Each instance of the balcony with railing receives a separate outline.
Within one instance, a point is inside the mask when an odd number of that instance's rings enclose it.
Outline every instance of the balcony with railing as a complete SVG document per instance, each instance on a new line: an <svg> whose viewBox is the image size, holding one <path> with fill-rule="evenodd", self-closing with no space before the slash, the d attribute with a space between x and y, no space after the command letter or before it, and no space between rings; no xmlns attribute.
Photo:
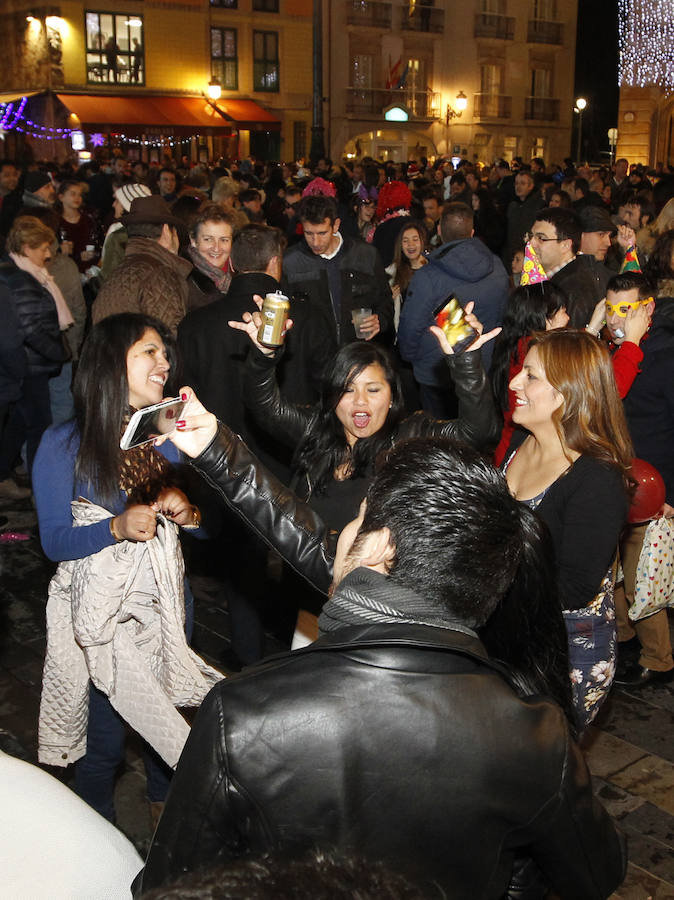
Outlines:
<svg viewBox="0 0 674 900"><path fill-rule="evenodd" d="M524 120L538 120L552 122L557 122L559 118L560 99L533 97L527 97L525 100L525 105Z"/></svg>
<svg viewBox="0 0 674 900"><path fill-rule="evenodd" d="M375 0L346 0L346 24L379 28L390 29L392 24L392 4Z"/></svg>
<svg viewBox="0 0 674 900"><path fill-rule="evenodd" d="M346 114L355 115L382 116L383 110L394 104L402 104L409 110L410 118L416 120L440 118L440 93L431 91L416 91L403 89L355 88L347 88L346 105Z"/></svg>
<svg viewBox="0 0 674 900"><path fill-rule="evenodd" d="M510 118L512 110L512 97L505 95L481 93L475 93L474 98L473 115L474 119L479 120L499 118Z"/></svg>
<svg viewBox="0 0 674 900"><path fill-rule="evenodd" d="M479 13L475 15L474 32L474 38L492 38L508 40L514 40L515 22L515 18L497 14Z"/></svg>
<svg viewBox="0 0 674 900"><path fill-rule="evenodd" d="M437 34L443 33L444 29L444 10L434 8L430 5L426 5L417 2L411 10L407 5L403 7L401 13L401 30L408 31L423 32Z"/></svg>
<svg viewBox="0 0 674 900"><path fill-rule="evenodd" d="M533 43L543 43L559 45L563 43L563 23L556 22L538 19L529 19L528 24L527 41Z"/></svg>

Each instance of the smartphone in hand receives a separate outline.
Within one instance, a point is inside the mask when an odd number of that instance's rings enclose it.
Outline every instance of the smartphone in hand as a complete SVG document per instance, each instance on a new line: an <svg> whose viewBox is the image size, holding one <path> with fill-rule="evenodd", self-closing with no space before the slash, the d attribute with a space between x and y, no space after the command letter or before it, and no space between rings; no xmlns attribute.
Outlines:
<svg viewBox="0 0 674 900"><path fill-rule="evenodd" d="M446 299L434 310L433 315L436 325L442 329L454 353L460 353L477 339L478 334L468 323L465 318L465 311L456 297L452 294Z"/></svg>
<svg viewBox="0 0 674 900"><path fill-rule="evenodd" d="M186 403L179 397L169 399L137 411L132 416L120 442L120 449L127 450L151 442L157 437L169 434L175 430L175 423L179 420Z"/></svg>

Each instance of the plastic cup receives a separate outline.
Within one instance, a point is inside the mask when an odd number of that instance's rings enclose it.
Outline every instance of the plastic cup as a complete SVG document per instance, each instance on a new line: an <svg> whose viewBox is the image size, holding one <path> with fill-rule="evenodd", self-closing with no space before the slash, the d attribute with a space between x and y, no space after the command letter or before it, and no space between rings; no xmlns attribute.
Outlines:
<svg viewBox="0 0 674 900"><path fill-rule="evenodd" d="M352 310L352 321L355 331L357 339L367 339L369 332L363 332L361 329L361 325L363 321L372 315L372 308L360 308Z"/></svg>

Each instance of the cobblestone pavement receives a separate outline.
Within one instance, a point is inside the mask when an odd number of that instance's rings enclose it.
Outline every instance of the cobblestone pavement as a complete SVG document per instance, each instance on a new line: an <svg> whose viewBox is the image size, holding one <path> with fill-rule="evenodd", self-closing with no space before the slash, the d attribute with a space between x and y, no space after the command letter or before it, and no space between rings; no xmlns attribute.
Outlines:
<svg viewBox="0 0 674 900"><path fill-rule="evenodd" d="M621 824L629 839L629 876L614 897L623 900L674 900L674 685L661 685L632 692L614 689L595 726L590 729L583 743L599 797ZM10 521L1 529L28 533L29 540L0 546L0 749L35 763L36 759L38 706L45 641L45 607L48 583L56 567L43 556L37 536L34 511L28 500L0 510ZM195 598L195 629L193 645L210 663L226 671L225 661L229 648L229 625L220 584L212 578L193 579ZM149 812L144 797L144 772L137 745L129 741L125 765L118 782L116 793L118 825L143 853L151 835ZM67 770L49 769L67 784L72 774ZM269 635L267 651L274 652L280 648Z"/></svg>

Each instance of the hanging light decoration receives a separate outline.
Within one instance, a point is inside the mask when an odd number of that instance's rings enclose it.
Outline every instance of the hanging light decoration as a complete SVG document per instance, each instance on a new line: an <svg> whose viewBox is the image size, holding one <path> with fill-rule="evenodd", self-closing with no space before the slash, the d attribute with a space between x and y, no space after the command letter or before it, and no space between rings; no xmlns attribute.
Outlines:
<svg viewBox="0 0 674 900"><path fill-rule="evenodd" d="M619 0L619 18L618 22L620 55L619 66L619 85L639 87L657 86L669 91L674 89L674 5L671 0Z"/></svg>

